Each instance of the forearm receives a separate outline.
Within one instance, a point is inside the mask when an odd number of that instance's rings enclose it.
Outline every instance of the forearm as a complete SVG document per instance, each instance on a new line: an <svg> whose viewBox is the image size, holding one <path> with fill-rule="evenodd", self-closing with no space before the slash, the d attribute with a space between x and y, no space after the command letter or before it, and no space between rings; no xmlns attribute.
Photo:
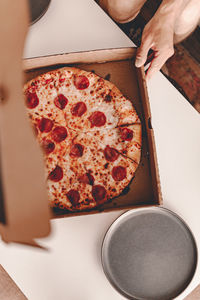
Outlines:
<svg viewBox="0 0 200 300"><path fill-rule="evenodd" d="M157 17L167 19L169 23L171 23L173 26L175 23L177 18L183 10L186 4L186 1L184 0L163 0L155 15Z"/></svg>

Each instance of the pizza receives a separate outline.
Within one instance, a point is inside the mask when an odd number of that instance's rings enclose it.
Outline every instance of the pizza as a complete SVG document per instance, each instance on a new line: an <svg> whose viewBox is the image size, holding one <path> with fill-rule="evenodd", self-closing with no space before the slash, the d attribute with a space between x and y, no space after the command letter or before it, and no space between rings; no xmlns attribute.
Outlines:
<svg viewBox="0 0 200 300"><path fill-rule="evenodd" d="M123 96L119 89L112 83L97 75L93 72L89 72L72 67L64 67L41 75L25 84L24 89L25 101L29 117L34 128L38 140L43 150L45 161L45 168L49 198L52 207L74 211L86 210L94 208L120 195L134 177L140 161L141 151L141 122L135 109L130 100Z"/></svg>

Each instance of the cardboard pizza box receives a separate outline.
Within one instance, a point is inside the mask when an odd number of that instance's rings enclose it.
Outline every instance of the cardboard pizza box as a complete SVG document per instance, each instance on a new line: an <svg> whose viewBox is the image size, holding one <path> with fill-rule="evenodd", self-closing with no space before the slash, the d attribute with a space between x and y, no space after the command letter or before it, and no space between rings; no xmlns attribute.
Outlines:
<svg viewBox="0 0 200 300"><path fill-rule="evenodd" d="M24 61L24 65L26 72L25 77L26 81L30 80L42 73L65 66L74 66L87 71L91 71L100 76L109 80L119 88L124 96L131 100L138 113L142 123L142 154L141 161L135 175L135 177L130 184L120 196L98 208L82 212L70 212L57 209L54 209L54 217L58 217L96 213L104 211L109 211L117 209L128 209L141 206L158 205L162 204L162 199L156 154L153 129L151 123L151 115L149 102L145 79L145 74L143 68L138 69L134 67L134 61L136 52L136 48L122 48L118 49L111 49L82 52L36 58L28 59Z"/></svg>
<svg viewBox="0 0 200 300"><path fill-rule="evenodd" d="M145 79L145 74L143 68L138 69L134 67L134 61L136 52L136 48L121 48L117 49L95 50L94 51L82 52L34 58L24 60L25 78L25 83L38 75L49 71L55 69L66 66L74 66L87 71L93 71L98 75L111 81L121 90L122 94L132 101L142 122L142 154L140 164L136 171L135 177L121 195L99 207L88 211L72 212L56 209L53 210L52 218L75 216L86 214L91 214L116 210L127 209L144 206L158 206L162 204L162 198L154 138L153 129L151 123L151 115L149 102ZM41 206L43 207L47 204L45 199L40 199L40 206L37 201L36 208L39 215ZM49 222L49 215L44 215L43 221L37 225L42 227ZM27 237L31 230L31 226L24 229ZM21 215L22 219L26 219L26 216Z"/></svg>

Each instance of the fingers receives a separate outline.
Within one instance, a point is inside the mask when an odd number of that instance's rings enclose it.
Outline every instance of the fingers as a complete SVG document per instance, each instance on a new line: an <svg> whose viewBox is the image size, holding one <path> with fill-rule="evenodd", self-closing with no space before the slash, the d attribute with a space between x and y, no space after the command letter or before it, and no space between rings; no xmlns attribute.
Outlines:
<svg viewBox="0 0 200 300"><path fill-rule="evenodd" d="M159 71L165 62L167 60L163 59L159 58L161 57L155 57L152 61L147 71L146 75L146 79L148 80L158 71Z"/></svg>
<svg viewBox="0 0 200 300"><path fill-rule="evenodd" d="M149 80L156 72L160 70L169 57L173 55L174 51L172 50L167 51L166 53L162 54L155 54L154 58L151 63L147 71L146 75L146 79Z"/></svg>
<svg viewBox="0 0 200 300"><path fill-rule="evenodd" d="M173 46L173 30L159 23L159 20L152 18L148 24L145 27L143 31L141 44L137 51L135 63L135 66L139 68L149 62L153 57L153 59L147 72L147 79L150 79L154 73L161 69L161 68L168 58L173 55L174 51ZM153 50L153 54L148 56L149 49Z"/></svg>
<svg viewBox="0 0 200 300"><path fill-rule="evenodd" d="M150 62L154 59L155 55L155 52L152 50L151 49L148 53L147 59L144 65L145 66L150 63L152 63Z"/></svg>
<svg viewBox="0 0 200 300"><path fill-rule="evenodd" d="M149 51L151 47L151 45L148 40L142 40L142 42L140 46L137 51L135 63L135 66L138 68L144 65L147 59L147 56Z"/></svg>

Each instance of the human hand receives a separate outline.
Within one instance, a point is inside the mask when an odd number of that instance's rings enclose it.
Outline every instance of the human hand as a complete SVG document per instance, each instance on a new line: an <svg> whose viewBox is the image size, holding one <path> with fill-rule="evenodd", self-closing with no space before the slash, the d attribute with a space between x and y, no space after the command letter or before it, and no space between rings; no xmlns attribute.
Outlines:
<svg viewBox="0 0 200 300"><path fill-rule="evenodd" d="M145 27L142 35L142 39L141 44L137 51L136 59L135 64L136 67L140 67L144 65L147 60L149 50L152 49L154 53L153 58L147 71L146 75L147 81L151 78L153 74L160 70L163 65L167 60L170 57L174 54L174 48L173 44L174 30L173 24L174 24L172 20L170 20L169 16L156 14Z"/></svg>

